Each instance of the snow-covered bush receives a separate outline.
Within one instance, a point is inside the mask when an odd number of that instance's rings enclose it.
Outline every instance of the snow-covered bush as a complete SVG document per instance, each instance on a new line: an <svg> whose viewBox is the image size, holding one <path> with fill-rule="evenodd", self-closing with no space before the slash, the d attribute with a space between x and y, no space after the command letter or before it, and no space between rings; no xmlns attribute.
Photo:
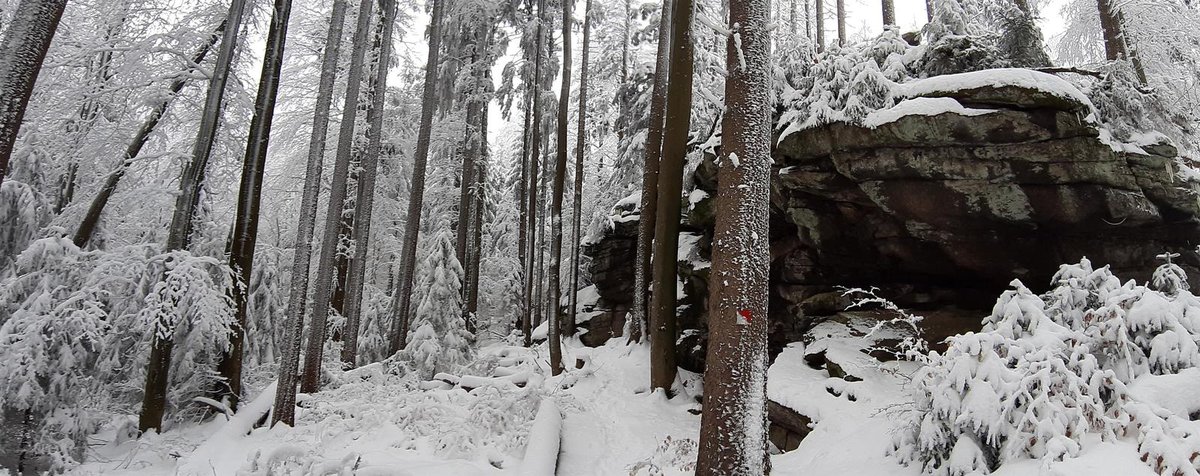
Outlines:
<svg viewBox="0 0 1200 476"><path fill-rule="evenodd" d="M1170 374L1200 365L1200 301L1188 291L1183 270L1170 262L1157 269L1151 288L1131 281L1123 284L1106 268L1094 269L1086 258L1076 265L1063 265L1053 279L1054 289L1039 297L1018 281L1000 297L980 332L952 337L944 355L931 354L927 365L914 376L915 409L906 429L895 438L895 453L904 463L920 465L926 474L953 475L993 471L1006 462L1027 458L1042 460L1044 464L1077 455L1087 442L1135 435L1143 459L1162 475L1195 474L1200 467L1200 438L1190 434L1179 418L1148 402L1133 400L1127 390L1140 377Z"/></svg>
<svg viewBox="0 0 1200 476"><path fill-rule="evenodd" d="M424 378L429 378L438 372L450 371L468 361L470 357L470 343L473 337L465 328L463 317L464 306L461 295L463 271L455 256L455 251L448 232L442 231L434 236L431 242L431 251L422 264L417 291L420 298L416 307L412 327L413 331L403 352L405 360L409 362L417 373Z"/></svg>
<svg viewBox="0 0 1200 476"><path fill-rule="evenodd" d="M229 269L213 258L192 256L186 252L156 254L152 246L136 245L105 251L83 251L55 232L55 236L36 240L17 257L13 276L0 282L0 407L5 415L27 415L38 436L30 449L36 454L47 455L59 468L81 458L84 439L118 416L136 413L140 405L150 339L154 332L175 338L175 357L172 362L169 412L173 419L180 418L179 404L212 384L210 372L224 347L233 321L226 296ZM0 422L0 426L27 424L22 422Z"/></svg>

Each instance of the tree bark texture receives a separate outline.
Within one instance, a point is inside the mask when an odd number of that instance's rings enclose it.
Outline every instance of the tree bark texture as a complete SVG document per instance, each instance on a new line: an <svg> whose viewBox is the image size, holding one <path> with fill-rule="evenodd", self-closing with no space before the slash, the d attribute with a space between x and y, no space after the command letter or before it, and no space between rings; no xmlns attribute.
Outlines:
<svg viewBox="0 0 1200 476"><path fill-rule="evenodd" d="M432 0L432 12L429 30L428 50L424 81L420 123L413 165L410 195L408 203L401 259L402 266L395 292L391 313L393 321L389 336L389 352L393 354L404 348L407 336L416 252L424 194L427 162L429 152L433 115L437 106L437 93L438 71L441 37L441 24L444 7L444 0Z"/></svg>
<svg viewBox="0 0 1200 476"><path fill-rule="evenodd" d="M819 53L824 52L826 48L825 31L825 19L824 4L826 0L815 0L815 27L817 47L817 52Z"/></svg>
<svg viewBox="0 0 1200 476"><path fill-rule="evenodd" d="M541 135L542 71L544 42L545 0L538 0L537 5L538 10L535 46L535 63L532 87L533 94L530 151L530 163L527 206L528 244L528 268L525 274L524 305L525 312L522 325L524 337L524 344L527 348L532 345L531 336L535 324L534 319L538 302L534 300L534 289L535 273L540 271L540 254L537 250L539 216L539 169L541 157Z"/></svg>
<svg viewBox="0 0 1200 476"><path fill-rule="evenodd" d="M367 113L367 143L359 179L354 221L355 225L352 239L353 251L347 282L347 290L341 359L344 367L348 369L356 365L363 288L365 283L367 254L370 241L370 228L372 217L377 174L381 150L382 132L387 82L397 5L396 0L380 0L380 24L377 29L378 57L375 62L375 74L370 80L371 101Z"/></svg>
<svg viewBox="0 0 1200 476"><path fill-rule="evenodd" d="M881 0L882 6L882 12L883 26L887 29L896 25L894 0Z"/></svg>
<svg viewBox="0 0 1200 476"><path fill-rule="evenodd" d="M565 173L569 157L569 141L568 137L571 70L572 53L571 38L573 24L572 11L572 1L564 1L562 10L563 20L562 36L563 48L561 90L558 103L557 148L555 172L553 176L550 217L551 224L550 237L550 254L547 297L548 301L548 336L551 359L551 372L556 375L562 372L561 325L560 301L561 289L560 275L563 238L562 214L565 191Z"/></svg>
<svg viewBox="0 0 1200 476"><path fill-rule="evenodd" d="M836 0L836 16L837 24L838 46L845 46L847 37L846 24L845 0Z"/></svg>
<svg viewBox="0 0 1200 476"><path fill-rule="evenodd" d="M652 263L653 272L649 330L651 349L651 388L671 391L677 372L675 357L676 327L677 255L683 173L690 123L693 69L693 49L691 31L693 9L691 0L674 0L671 24L671 46L669 83L666 114L664 125L662 158L659 173L654 252Z"/></svg>
<svg viewBox="0 0 1200 476"><path fill-rule="evenodd" d="M722 127L721 165L719 170L708 326L710 334L704 379L705 390L696 475L768 474L766 398L767 352L767 321L769 258L768 223L771 123L769 92L770 34L766 14L767 0L747 0L733 3L729 25L740 35L740 46L731 39L727 45L727 61L730 66L725 89L726 107Z"/></svg>
<svg viewBox="0 0 1200 476"><path fill-rule="evenodd" d="M334 273L340 241L341 224L347 193L347 185L358 107L371 14L374 0L361 0L352 45L351 62L347 75L347 82L330 192L328 201L320 255L318 259L317 281L314 285L312 316L306 336L305 354L300 391L306 393L315 392L319 387L327 322L334 279Z"/></svg>
<svg viewBox="0 0 1200 476"><path fill-rule="evenodd" d="M246 287L251 280L259 216L260 199L271 125L277 96L292 0L275 0L267 37L263 66L250 127L239 192L237 210L231 243L230 267L235 274L235 284L232 291L236 317L238 325L230 335L230 347L218 366L218 371L225 384L217 389L217 396L228 398L230 408L236 409L241 395L242 354L245 328L247 321L247 299L249 291Z"/></svg>
<svg viewBox="0 0 1200 476"><path fill-rule="evenodd" d="M644 156L636 254L634 270L634 288L633 305L628 318L629 342L641 342L648 326L648 303L652 248L654 243L658 197L659 171L662 153L663 133L670 66L672 7L673 0L664 0L660 19L655 75L653 80Z"/></svg>
<svg viewBox="0 0 1200 476"><path fill-rule="evenodd" d="M330 16L330 24L326 38L308 153L305 181L300 208L300 218L296 234L291 283L286 311L285 334L272 424L281 423L294 426L296 388L298 383L299 360L309 277L312 246L318 204L331 105L347 4L346 0L334 0Z"/></svg>
<svg viewBox="0 0 1200 476"><path fill-rule="evenodd" d="M36 81L66 5L66 0L21 0L14 12L0 45L0 99L0 145L0 184L2 184L26 109Z"/></svg>
<svg viewBox="0 0 1200 476"><path fill-rule="evenodd" d="M579 113L576 143L576 154L573 197L574 195L573 224L571 254L571 276L570 280L568 313L566 317L564 333L569 337L575 334L578 302L581 234L581 222L586 136L589 52L591 29L591 10L592 0L587 0L585 4L580 68Z"/></svg>

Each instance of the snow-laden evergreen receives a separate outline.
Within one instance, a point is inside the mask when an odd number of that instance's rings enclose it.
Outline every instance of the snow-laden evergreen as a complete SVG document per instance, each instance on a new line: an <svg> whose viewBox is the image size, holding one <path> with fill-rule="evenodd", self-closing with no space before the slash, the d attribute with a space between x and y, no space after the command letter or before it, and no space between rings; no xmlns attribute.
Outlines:
<svg viewBox="0 0 1200 476"><path fill-rule="evenodd" d="M463 314L462 289L463 269L455 257L454 245L448 231L440 231L431 239L431 251L421 265L417 286L419 297L406 347L402 352L404 361L410 364L415 373L427 379L439 372L449 372L468 362L472 352L470 344L475 337L466 331Z"/></svg>
<svg viewBox="0 0 1200 476"><path fill-rule="evenodd" d="M1200 470L1200 436L1181 423L1185 421L1153 402L1130 398L1130 388L1200 365L1200 300L1188 290L1183 269L1169 262L1158 268L1148 286L1131 281L1123 283L1105 267L1095 269L1086 258L1078 264L1061 266L1050 291L1039 296L1017 280L999 299L980 332L951 337L945 354L931 353L927 364L913 377L915 408L905 429L896 436L895 451L903 462L920 466L926 474L953 475L995 471L1004 464L1026 458L1042 460L1044 468L1052 462L1079 455L1083 447L1097 440L1135 439L1143 461L1160 475L1195 474Z"/></svg>

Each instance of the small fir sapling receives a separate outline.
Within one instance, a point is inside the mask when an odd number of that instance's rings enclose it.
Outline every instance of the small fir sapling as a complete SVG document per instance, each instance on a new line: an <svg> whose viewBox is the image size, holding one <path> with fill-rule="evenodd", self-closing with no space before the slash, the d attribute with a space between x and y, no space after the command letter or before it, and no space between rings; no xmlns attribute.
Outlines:
<svg viewBox="0 0 1200 476"><path fill-rule="evenodd" d="M473 336L465 330L463 319L463 304L461 295L463 271L454 254L454 247L449 235L444 228L431 239L431 251L423 262L418 286L421 296L414 313L413 329L403 356L422 378L430 378L437 373L452 371L469 361Z"/></svg>

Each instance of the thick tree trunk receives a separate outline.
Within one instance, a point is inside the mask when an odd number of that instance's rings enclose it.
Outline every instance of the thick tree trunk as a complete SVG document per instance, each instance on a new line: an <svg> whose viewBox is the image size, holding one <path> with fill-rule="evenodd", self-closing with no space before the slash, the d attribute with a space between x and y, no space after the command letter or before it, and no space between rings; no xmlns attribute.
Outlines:
<svg viewBox="0 0 1200 476"><path fill-rule="evenodd" d="M532 108L530 160L527 207L528 243L528 263L524 288L524 306L525 312L522 325L524 337L524 344L527 348L532 345L532 331L535 327L534 318L539 301L534 301L534 282L540 267L540 252L536 256L538 236L539 168L541 157L541 134L542 74L544 39L543 29L545 4L544 0L538 0L537 7L538 11L535 46L535 63L532 90L533 99Z"/></svg>
<svg viewBox="0 0 1200 476"><path fill-rule="evenodd" d="M481 117L480 124L479 158L476 162L476 171L474 175L476 179L471 218L472 237L469 246L469 261L466 286L467 292L466 309L468 318L467 325L467 330L473 334L477 334L477 312L478 312L480 272L482 253L482 234L483 216L485 212L486 190L489 157L489 153L486 139L488 128L486 108ZM488 28L489 47L492 30ZM490 61L488 61L488 70L490 70ZM490 81L490 74L486 79Z"/></svg>
<svg viewBox="0 0 1200 476"><path fill-rule="evenodd" d="M574 200L571 256L571 277L570 281L568 313L565 323L564 334L570 336L575 334L578 301L580 258L582 200L586 143L586 135L589 55L591 28L591 10L592 0L587 0L585 4L580 71L579 114L576 143L576 157L574 179Z"/></svg>
<svg viewBox="0 0 1200 476"><path fill-rule="evenodd" d="M249 290L245 286L251 280L258 224L260 199L271 125L277 96L292 0L276 0L268 32L262 72L260 78L243 167L229 263L237 280L232 292L238 327L231 333L229 350L225 355L217 368L226 385L217 389L217 397L229 398L230 408L236 409L241 393L242 355L245 328L247 321L247 298Z"/></svg>
<svg viewBox="0 0 1200 476"><path fill-rule="evenodd" d="M172 82L164 99L157 103L146 118L128 146L120 163L114 171L110 173L90 204L73 237L73 242L81 248L85 248L91 239L102 216L103 212L124 174L147 142L173 100L189 79L188 75L181 75ZM218 33L227 27L228 21L222 23L201 47L193 57L189 70L203 61L218 37Z"/></svg>
<svg viewBox="0 0 1200 476"><path fill-rule="evenodd" d="M352 45L351 62L347 75L347 83L332 179L318 264L317 278L314 288L312 315L306 337L305 354L300 391L306 393L315 392L319 387L328 316L334 281L334 272L340 240L341 223L347 194L347 185L358 107L370 21L374 0L361 0Z"/></svg>
<svg viewBox="0 0 1200 476"><path fill-rule="evenodd" d="M1123 60L1129 61L1140 83L1145 85L1147 81L1146 75L1139 59L1133 51L1124 32L1123 16L1117 7L1113 0L1097 0L1097 4L1104 43L1106 60L1111 61Z"/></svg>
<svg viewBox="0 0 1200 476"><path fill-rule="evenodd" d="M408 330L408 321L412 290L415 259L419 231L433 116L437 106L437 95L438 71L441 36L441 23L444 7L443 0L432 0L432 12L429 30L427 61L425 71L421 117L413 165L410 195L408 203L401 260L402 267L396 288L391 313L393 321L389 337L389 352L393 354L404 348Z"/></svg>
<svg viewBox="0 0 1200 476"><path fill-rule="evenodd" d="M731 65L726 84L726 112L723 118L722 162L719 172L710 297L709 338L700 443L696 475L768 474L766 399L767 351L768 207L770 162L769 27L765 12L768 0L747 0L734 3L729 24L740 34L740 46L731 39L727 47L727 64Z"/></svg>
<svg viewBox="0 0 1200 476"><path fill-rule="evenodd" d="M25 112L37 78L66 5L66 0L21 0L0 43L0 98L0 153L0 184L3 181Z"/></svg>
<svg viewBox="0 0 1200 476"><path fill-rule="evenodd" d="M330 17L330 24L326 38L308 154L305 181L300 208L300 220L297 228L290 290L286 316L286 327L272 424L283 423L293 427L301 341L307 295L312 245L317 211L330 111L347 6L346 0L334 0Z"/></svg>
<svg viewBox="0 0 1200 476"><path fill-rule="evenodd" d="M353 241L353 256L347 282L347 290L341 359L345 368L353 368L356 364L363 287L365 282L366 263L370 240L370 228L372 217L377 174L381 150L382 132L387 82L397 5L396 0L380 0L380 24L377 28L376 41L378 45L378 56L375 62L375 76L370 79L371 101L367 114L367 145L358 184L358 194L355 210Z"/></svg>
<svg viewBox="0 0 1200 476"><path fill-rule="evenodd" d="M815 0L815 24L817 48L817 52L820 53L824 52L826 48L825 31L825 19L824 4L826 0Z"/></svg>
<svg viewBox="0 0 1200 476"><path fill-rule="evenodd" d="M845 46L847 37L846 24L845 0L836 0L836 16L837 24L838 46Z"/></svg>
<svg viewBox="0 0 1200 476"><path fill-rule="evenodd" d="M518 241L518 257L521 268L520 277L522 285L522 293L518 298L517 311L514 321L514 328L528 336L528 330L524 326L528 312L528 304L524 290L529 279L528 270L528 245L529 217L528 212L530 160L530 144L532 112L532 101L533 89L527 83L524 104L524 126L522 132L522 150L520 176L520 182L517 188L518 214L519 218Z"/></svg>
<svg viewBox="0 0 1200 476"><path fill-rule="evenodd" d="M693 69L693 51L691 28L693 10L691 0L674 0L671 30L670 76L663 136L663 149L659 175L653 263L652 298L650 309L651 388L664 390L670 394L677 372L675 360L677 255L683 171L690 125Z"/></svg>
<svg viewBox="0 0 1200 476"><path fill-rule="evenodd" d="M894 0L882 0L882 13L883 25L885 29L894 28L896 24L895 15L895 9Z"/></svg>
<svg viewBox="0 0 1200 476"><path fill-rule="evenodd" d="M550 236L549 287L547 292L548 306L548 334L551 362L551 371L555 376L563 371L560 328L562 319L560 312L562 237L562 214L565 191L565 173L569 156L569 138L568 140L571 67L572 55L571 36L573 24L572 11L572 1L564 1L562 11L563 18L562 39L563 47L561 89L558 105L557 148L555 172L553 176L550 217L551 225Z"/></svg>
<svg viewBox="0 0 1200 476"><path fill-rule="evenodd" d="M653 81L644 156L636 254L634 269L634 290L633 303L626 326L629 330L628 342L641 342L648 326L648 307L647 303L652 250L654 244L658 195L659 170L662 153L663 133L670 66L672 7L673 0L664 0L659 28L655 75Z"/></svg>

